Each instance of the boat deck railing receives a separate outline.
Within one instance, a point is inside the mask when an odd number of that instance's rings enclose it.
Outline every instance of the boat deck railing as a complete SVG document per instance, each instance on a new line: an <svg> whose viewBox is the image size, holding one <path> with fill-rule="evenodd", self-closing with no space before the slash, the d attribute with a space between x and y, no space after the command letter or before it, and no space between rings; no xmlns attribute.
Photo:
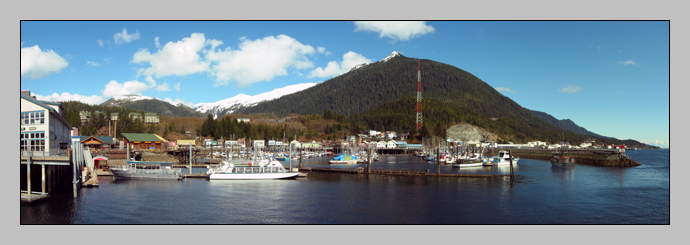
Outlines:
<svg viewBox="0 0 690 245"><path fill-rule="evenodd" d="M285 173L287 172L285 168L279 167L236 167L233 169L233 173Z"/></svg>

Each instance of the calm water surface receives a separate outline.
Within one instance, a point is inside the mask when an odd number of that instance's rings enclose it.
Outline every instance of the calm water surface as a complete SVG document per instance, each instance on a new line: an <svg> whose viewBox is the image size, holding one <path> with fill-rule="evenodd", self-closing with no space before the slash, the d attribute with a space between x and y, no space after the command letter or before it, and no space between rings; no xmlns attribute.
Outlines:
<svg viewBox="0 0 690 245"><path fill-rule="evenodd" d="M81 188L76 199L70 193L51 193L51 197L44 202L20 207L21 224L670 224L669 150L627 151L627 155L644 165L632 168L609 168L580 165L566 168L552 168L548 161L521 159L515 169L516 179L512 183L508 177L484 178L449 178L445 177L365 175L310 172L308 177L294 180L277 180L245 181L193 179L178 180L121 180L110 177L99 177L99 188ZM411 156L382 156L371 168L423 170L436 171L436 166ZM441 166L441 173L509 174L509 167L482 167L455 169L449 166ZM304 160L303 165L314 167L366 167L366 165L347 166L341 165L328 166L328 158Z"/></svg>

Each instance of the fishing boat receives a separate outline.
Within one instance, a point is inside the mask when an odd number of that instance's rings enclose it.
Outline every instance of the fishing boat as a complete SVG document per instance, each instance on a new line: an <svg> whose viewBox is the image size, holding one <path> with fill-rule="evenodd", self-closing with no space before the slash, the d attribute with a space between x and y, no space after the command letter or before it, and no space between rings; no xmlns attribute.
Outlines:
<svg viewBox="0 0 690 245"><path fill-rule="evenodd" d="M570 166L575 165L575 158L570 156L569 154L562 150L554 153L551 158L550 161L553 167Z"/></svg>
<svg viewBox="0 0 690 245"><path fill-rule="evenodd" d="M498 155L485 161L483 161L483 165L486 166L497 166L510 165L511 163L511 157L509 152L507 151L499 151ZM517 165L519 158L512 158L512 164Z"/></svg>
<svg viewBox="0 0 690 245"><path fill-rule="evenodd" d="M453 169L454 168L473 167L481 166L484 164L478 153L473 153L473 154L458 158L457 161L452 164Z"/></svg>
<svg viewBox="0 0 690 245"><path fill-rule="evenodd" d="M274 160L262 159L258 164L253 164L246 167L236 167L234 164L227 161L222 161L220 166L216 168L209 168L208 172L209 174L209 179L214 180L255 180L278 179L293 179L299 176L300 172L288 172L278 161Z"/></svg>
<svg viewBox="0 0 690 245"><path fill-rule="evenodd" d="M110 171L116 178L129 179L178 179L181 175L181 169L174 169L171 162L155 162L133 161L127 161L127 165L118 166L116 165L110 165Z"/></svg>

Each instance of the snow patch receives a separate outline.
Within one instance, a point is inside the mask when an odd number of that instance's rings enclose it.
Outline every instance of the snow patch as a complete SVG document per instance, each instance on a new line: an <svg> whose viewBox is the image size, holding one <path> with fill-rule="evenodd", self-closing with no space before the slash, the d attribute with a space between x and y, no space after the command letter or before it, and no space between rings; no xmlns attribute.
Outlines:
<svg viewBox="0 0 690 245"><path fill-rule="evenodd" d="M242 107L247 107L255 105L261 102L276 99L288 94L290 94L304 90L316 85L318 83L304 83L298 84L275 89L271 91L252 96L244 94L239 94L233 97L216 102L208 103L200 103L195 105L194 110L203 113L212 113L216 118L219 112L229 109L233 109L226 113L231 113Z"/></svg>
<svg viewBox="0 0 690 245"><path fill-rule="evenodd" d="M391 59L398 56L401 56L401 54L396 51L394 51L386 57L381 61L386 62Z"/></svg>

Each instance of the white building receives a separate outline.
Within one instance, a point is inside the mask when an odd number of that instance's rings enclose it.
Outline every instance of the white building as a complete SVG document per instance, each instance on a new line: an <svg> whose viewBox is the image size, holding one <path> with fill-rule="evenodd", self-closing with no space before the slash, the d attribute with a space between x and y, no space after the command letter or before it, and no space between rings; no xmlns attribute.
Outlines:
<svg viewBox="0 0 690 245"><path fill-rule="evenodd" d="M144 122L144 123L149 124L158 124L160 121L159 115L156 113L145 113Z"/></svg>
<svg viewBox="0 0 690 245"><path fill-rule="evenodd" d="M580 147L583 148L587 148L592 146L592 143L588 142L580 144Z"/></svg>
<svg viewBox="0 0 690 245"><path fill-rule="evenodd" d="M386 148L391 149L396 148L397 146L397 145L396 141L392 140L390 140L390 141L386 143Z"/></svg>
<svg viewBox="0 0 690 245"><path fill-rule="evenodd" d="M382 141L377 142L376 144L376 148L377 148L381 149L386 148L386 142L382 140Z"/></svg>
<svg viewBox="0 0 690 245"><path fill-rule="evenodd" d="M250 122L250 118L236 118L237 122L243 122L248 123Z"/></svg>
<svg viewBox="0 0 690 245"><path fill-rule="evenodd" d="M378 136L380 132L373 130L369 130L369 136L372 137Z"/></svg>
<svg viewBox="0 0 690 245"><path fill-rule="evenodd" d="M265 143L264 140L254 140L253 142L253 146L255 150L257 150L261 149L265 147Z"/></svg>
<svg viewBox="0 0 690 245"><path fill-rule="evenodd" d="M72 128L62 116L64 108L61 104L47 101L39 101L32 97L29 90L22 90L20 94L21 98L20 107L21 110L20 115L20 147L22 151L32 150L37 154L53 155L56 149L65 149L70 145Z"/></svg>

